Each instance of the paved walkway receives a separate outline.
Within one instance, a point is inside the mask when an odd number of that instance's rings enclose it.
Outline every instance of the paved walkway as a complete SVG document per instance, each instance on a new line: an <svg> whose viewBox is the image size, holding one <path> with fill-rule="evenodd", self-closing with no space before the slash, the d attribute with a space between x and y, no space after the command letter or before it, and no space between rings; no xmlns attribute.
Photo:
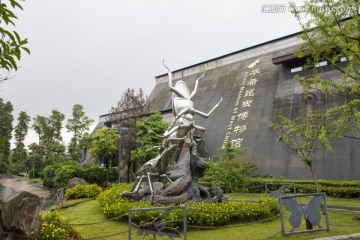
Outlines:
<svg viewBox="0 0 360 240"><path fill-rule="evenodd" d="M354 233L356 234L344 235L333 236L329 237L319 238L313 239L316 240L340 240L344 239L353 240L360 240L360 233Z"/></svg>
<svg viewBox="0 0 360 240"><path fill-rule="evenodd" d="M41 197L43 197L43 199L47 199L47 198L49 195L49 191L46 190L41 187L43 185L41 184L33 183L29 183L21 179L17 178L7 178L5 179L0 179L0 184L7 187L14 189L14 191L27 191L32 193Z"/></svg>

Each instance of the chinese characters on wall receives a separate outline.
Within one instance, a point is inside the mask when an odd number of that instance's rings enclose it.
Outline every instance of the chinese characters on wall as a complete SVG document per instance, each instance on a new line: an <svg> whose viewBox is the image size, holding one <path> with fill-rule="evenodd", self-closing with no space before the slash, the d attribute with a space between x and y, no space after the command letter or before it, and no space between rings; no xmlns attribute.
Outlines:
<svg viewBox="0 0 360 240"><path fill-rule="evenodd" d="M242 79L241 86L237 96L230 120L227 129L222 146L222 149L225 149L226 142L231 142L232 147L239 148L244 140L243 134L247 129L246 123L249 116L250 116L249 111L251 107L254 100L255 92L255 88L258 82L257 75L260 74L260 70L256 66L263 60L264 56L262 56L249 65L246 70Z"/></svg>

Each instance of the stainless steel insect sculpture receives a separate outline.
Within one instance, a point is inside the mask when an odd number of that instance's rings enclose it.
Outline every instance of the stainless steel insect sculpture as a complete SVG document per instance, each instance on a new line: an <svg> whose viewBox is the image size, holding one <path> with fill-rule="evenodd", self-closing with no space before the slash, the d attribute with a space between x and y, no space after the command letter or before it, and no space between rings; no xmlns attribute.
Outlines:
<svg viewBox="0 0 360 240"><path fill-rule="evenodd" d="M172 98L172 103L174 119L163 135L164 140L161 146L156 147L160 152L156 158L152 159L143 165L138 172L138 178L132 189L129 193L124 193L122 196L127 198L140 199L150 194L152 199L156 202L161 203L176 203L185 202L192 199L201 200L203 195L216 201L222 201L217 197L212 196L207 189L196 184L196 179L203 176L206 167L206 163L200 159L198 152L205 145L205 128L196 124L194 119L195 115L208 118L221 103L223 98L207 113L200 111L195 108L192 99L196 94L199 82L204 77L205 73L195 80L195 88L191 92L185 82L180 80L173 87L172 71L163 63L168 71L168 78L169 90L173 93ZM162 181L160 178L167 180L170 184L167 186L156 183L156 189L153 188L154 182L153 177L157 177L157 181ZM171 169L169 169L173 160L175 161L175 166ZM147 184L143 184L142 181L147 178Z"/></svg>
<svg viewBox="0 0 360 240"><path fill-rule="evenodd" d="M171 212L169 211L173 210L170 208L165 211L159 216L155 219L153 221L138 225L137 235L139 236L143 236L142 239L146 239L144 238L149 235L153 235L153 239L155 240L157 235L158 236L166 236L170 238L172 240L175 238L181 238L180 232L178 231L178 227L174 228L170 227L167 226L169 222L173 222L178 220L161 221Z"/></svg>

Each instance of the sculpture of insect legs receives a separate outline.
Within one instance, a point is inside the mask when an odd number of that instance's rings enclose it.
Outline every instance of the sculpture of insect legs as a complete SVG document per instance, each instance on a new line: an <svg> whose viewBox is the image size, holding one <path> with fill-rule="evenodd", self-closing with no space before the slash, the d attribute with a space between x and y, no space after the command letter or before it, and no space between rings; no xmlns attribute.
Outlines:
<svg viewBox="0 0 360 240"><path fill-rule="evenodd" d="M155 147L160 150L160 154L155 158L149 161L142 166L138 173L140 174L136 183L130 194L134 194L139 192L140 187L142 181L147 178L149 185L152 198L154 194L152 186L151 176L166 177L171 184L161 191L160 195L166 198L168 196L175 196L179 194L192 198L197 190L193 189L196 187L185 188L188 186L192 186L193 176L197 175L206 168L206 164L197 164L202 162L197 154L196 148L204 143L205 128L201 126L196 125L194 120L195 114L204 118L208 118L219 105L222 101L222 99L207 113L198 110L194 108L192 98L197 92L199 81L204 77L205 73L195 81L195 87L191 93L187 85L184 81L178 81L173 87L172 80L172 73L165 64L163 65L168 69L169 87L170 91L173 93L172 100L174 119L168 128L162 136L165 138L161 146ZM169 156L177 149L175 165L171 172L169 180L168 173L169 162L173 159ZM196 162L197 166L190 167L190 163ZM188 193L185 191L193 191Z"/></svg>

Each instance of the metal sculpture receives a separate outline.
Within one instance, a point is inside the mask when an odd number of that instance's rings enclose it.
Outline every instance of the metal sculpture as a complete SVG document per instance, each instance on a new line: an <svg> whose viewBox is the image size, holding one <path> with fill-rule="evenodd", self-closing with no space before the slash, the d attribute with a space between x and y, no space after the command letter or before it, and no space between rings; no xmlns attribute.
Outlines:
<svg viewBox="0 0 360 240"><path fill-rule="evenodd" d="M221 193L221 188L217 188L210 190L197 185L196 180L204 175L206 167L206 163L200 159L199 152L205 152L204 148L205 142L205 128L196 124L194 119L195 115L208 118L219 105L222 101L222 97L219 101L208 113L203 112L195 108L192 99L196 94L199 81L204 77L205 73L196 80L194 89L191 93L187 85L184 81L178 81L173 87L172 71L163 63L168 71L168 78L169 90L173 93L172 102L174 119L171 123L169 127L162 136L164 139L162 145L156 147L160 152L156 158L152 159L143 165L138 172L138 178L130 192L122 194L123 197L133 199L142 199L149 195L152 200L157 203L178 203L185 202L189 200L195 200L210 199L214 201L222 201L227 198ZM171 161L175 161L174 167L170 170L168 166L172 166ZM164 180L168 182L168 186L164 186ZM147 183L142 182L147 178ZM152 187L155 183L156 187Z"/></svg>
<svg viewBox="0 0 360 240"><path fill-rule="evenodd" d="M293 233L295 228L299 228L302 222L303 216L307 222L307 231L313 231L311 226L317 226L318 228L317 230L328 230L328 222L326 200L324 192L318 194L299 195L289 196L280 196L280 205L281 207L283 202L287 210L291 213L288 219L291 226L290 233ZM313 196L306 205L300 204L296 199L297 197L301 197L304 196ZM324 212L326 219L327 228L323 228L320 224L321 218L322 217L320 211ZM280 210L282 211L282 206ZM284 234L284 228L283 231Z"/></svg>
<svg viewBox="0 0 360 240"><path fill-rule="evenodd" d="M267 197L268 195L268 194L273 197L278 197L286 194L285 188L288 187L292 186L293 190L293 194L296 194L296 190L295 183L276 183L270 182L272 183L265 183L265 190ZM273 190L271 190L275 188L273 187L269 188L269 185L272 185L281 186L277 189Z"/></svg>
<svg viewBox="0 0 360 240"><path fill-rule="evenodd" d="M143 236L142 239L146 239L144 238L149 235L153 235L154 240L155 240L157 235L160 236L166 236L173 240L175 238L181 238L180 232L178 231L178 227L174 228L168 227L167 224L172 221L176 221L177 220L166 221L162 222L163 218L168 215L172 209L173 208L168 208L170 209L165 210L162 214L152 221L147 223L141 224L138 226L137 235L139 236Z"/></svg>

